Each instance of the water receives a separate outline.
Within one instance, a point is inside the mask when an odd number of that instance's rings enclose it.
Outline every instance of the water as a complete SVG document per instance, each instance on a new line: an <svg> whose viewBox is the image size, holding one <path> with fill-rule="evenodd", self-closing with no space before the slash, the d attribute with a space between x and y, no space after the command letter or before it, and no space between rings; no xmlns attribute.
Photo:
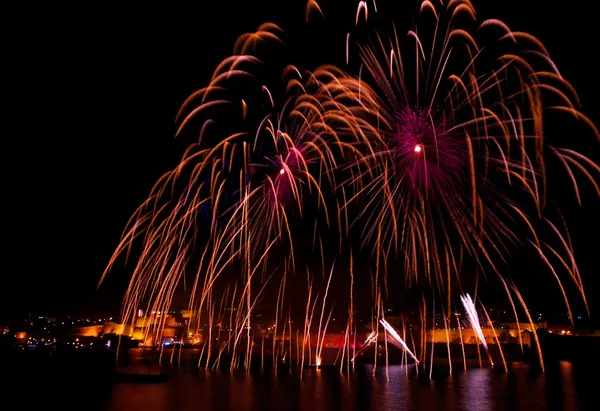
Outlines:
<svg viewBox="0 0 600 411"><path fill-rule="evenodd" d="M64 410L148 411L159 410L289 410L306 411L329 410L469 410L579 410L594 409L592 400L597 390L596 368L587 363L555 362L548 364L548 371L542 375L534 373L526 363L511 363L508 375L489 368L477 368L429 382L415 375L415 369L398 366L390 366L386 375L385 367L379 366L374 373L371 365L362 365L349 375L340 374L338 370L305 370L302 376L285 374L276 377L268 373L260 374L234 373L198 370L188 367L176 370L167 383L151 384L115 383L99 371L97 365L86 365L86 360L80 359L73 362L50 366L34 366L11 377L13 383L0 399L4 402L14 399L19 410L59 409ZM2 384L3 391L8 385Z"/></svg>
<svg viewBox="0 0 600 411"><path fill-rule="evenodd" d="M527 365L514 364L509 375L498 374L489 369L473 369L447 379L426 384L415 378L407 377L405 368L398 366L389 367L389 381L383 368L379 368L373 376L371 367L367 366L358 370L349 377L332 370L317 371L313 370L304 374L302 380L295 377L278 377L241 374L207 373L201 372L197 375L176 375L166 385L152 385L119 384L111 391L106 410L119 410L295 410L299 411L326 410L469 410L477 411L496 410L565 410L592 409L589 396L591 388L586 382L577 380L573 363L561 362L547 376L532 376Z"/></svg>

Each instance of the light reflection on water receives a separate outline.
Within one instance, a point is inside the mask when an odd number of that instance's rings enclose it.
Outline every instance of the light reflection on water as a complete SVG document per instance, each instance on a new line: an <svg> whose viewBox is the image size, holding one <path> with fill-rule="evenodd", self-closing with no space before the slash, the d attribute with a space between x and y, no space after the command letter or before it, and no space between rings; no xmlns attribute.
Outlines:
<svg viewBox="0 0 600 411"><path fill-rule="evenodd" d="M491 389L490 391L492 374L486 369L474 369L469 371L468 378L461 378L459 379L462 384L459 383L460 391L462 399L462 403L467 411L486 411L494 409L491 397Z"/></svg>
<svg viewBox="0 0 600 411"><path fill-rule="evenodd" d="M585 401L592 389L590 383L578 384L576 373L585 373L567 362L559 362L544 375L533 375L526 364L513 364L509 374L497 373L491 369L473 369L450 377L430 382L419 380L412 369L408 377L404 367L390 366L386 376L385 367L378 367L373 374L372 366L361 367L349 375L340 375L338 370L306 370L302 377L286 375L275 377L269 374L255 375L242 372L232 374L220 372L181 372L172 376L166 384L116 384L110 394L106 408L111 411L196 410L281 410L303 411L334 410L475 410L479 411L498 410L569 410L584 409ZM585 376L581 375L579 380L585 382Z"/></svg>

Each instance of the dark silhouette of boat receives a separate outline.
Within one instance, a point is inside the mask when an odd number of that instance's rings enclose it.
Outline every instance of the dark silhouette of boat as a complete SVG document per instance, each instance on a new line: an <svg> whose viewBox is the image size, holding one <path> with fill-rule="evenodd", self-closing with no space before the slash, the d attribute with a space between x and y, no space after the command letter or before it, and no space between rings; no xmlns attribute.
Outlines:
<svg viewBox="0 0 600 411"><path fill-rule="evenodd" d="M141 373L119 372L115 372L115 382L120 383L126 383L149 384L165 383L169 380L169 375L164 373Z"/></svg>

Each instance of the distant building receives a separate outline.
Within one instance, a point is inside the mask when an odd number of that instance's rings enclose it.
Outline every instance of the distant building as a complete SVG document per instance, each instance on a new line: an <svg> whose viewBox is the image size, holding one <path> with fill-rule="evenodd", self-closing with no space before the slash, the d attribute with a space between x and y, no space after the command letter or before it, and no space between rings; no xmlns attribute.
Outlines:
<svg viewBox="0 0 600 411"><path fill-rule="evenodd" d="M181 309L180 314L183 319L191 319L196 317L198 313L197 311L193 310L182 310Z"/></svg>

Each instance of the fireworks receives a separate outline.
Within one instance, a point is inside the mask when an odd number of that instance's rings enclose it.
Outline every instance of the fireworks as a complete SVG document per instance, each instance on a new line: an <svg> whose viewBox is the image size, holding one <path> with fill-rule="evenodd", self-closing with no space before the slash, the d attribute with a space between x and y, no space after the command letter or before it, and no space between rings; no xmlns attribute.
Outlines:
<svg viewBox="0 0 600 411"><path fill-rule="evenodd" d="M524 310L528 310L515 285L499 268L516 245L531 245L557 279L570 315L569 300L553 262L559 263L586 299L568 233L551 220L545 209L551 195L546 169L557 164L565 169L580 203L578 178L588 179L600 195L593 173L600 172L599 166L579 152L550 145L544 133L546 111L584 122L598 138L597 128L579 111L576 91L560 74L542 43L531 35L512 31L498 19L479 22L469 0L451 1L444 9L427 0L420 3L418 23L403 39L394 27L388 42L378 33L374 42L359 43L360 65L356 75L334 66L322 66L311 72L260 58L264 47L281 47L282 31L275 24L264 24L255 32L240 36L232 55L217 67L208 85L186 99L177 116L178 135L199 134L176 168L162 177L132 218L106 271L137 245L141 249L123 305L123 319L130 322L141 305L149 311L166 311L171 307L175 293L192 277L188 308L197 313L190 326L197 333L206 320L210 342L214 327L229 317L225 339L218 328L219 345L205 344L199 362L216 367L225 351L232 355L231 367L250 367L254 340L251 316L272 283L278 291L274 302L273 349L274 363L280 358L322 365L324 341L334 307L327 298L334 270L326 277L321 232L331 229L340 236L340 249L349 250L356 246L345 234L360 232L361 247L373 250L373 304L376 320L364 345L376 343L379 324L384 327L386 338L417 361L424 358L424 337L421 352L409 349L405 339L381 316L384 300L394 298L386 286L391 267L410 284L426 284L433 288L432 307L441 300L446 331L453 308L452 283L461 287L465 269L496 273L518 318L514 295ZM304 324L292 325L290 276L306 271L307 289ZM341 361L351 362L350 346L357 333L353 304L354 275L350 261L350 276L334 282L349 284L348 311ZM296 243L309 233L312 250L321 255L323 288L317 291L316 276L297 254ZM487 347L472 299L460 296L481 344ZM358 28L378 8L361 1L355 15ZM316 1L308 1L305 16L325 15ZM549 227L557 245L541 239L538 233L540 225ZM147 335L160 336L164 321L147 328ZM346 36L346 63L352 60L349 56L351 33ZM426 328L426 307L423 295L422 330ZM223 307L236 307L235 314L223 312ZM264 361L264 337L261 346L261 365ZM312 321L317 304L319 321Z"/></svg>
<svg viewBox="0 0 600 411"><path fill-rule="evenodd" d="M482 328L479 322L479 319L475 305L471 297L467 294L466 296L462 296L460 297L466 312L467 312L468 320L472 328L475 332L478 340L485 348L487 351L488 347L485 338L482 331Z"/></svg>
<svg viewBox="0 0 600 411"><path fill-rule="evenodd" d="M422 1L417 26L403 39L394 28L387 42L378 33L376 41L360 48L361 65L357 76L343 75L323 83L328 96L351 115L348 130L344 135L356 150L353 154L355 161L345 165L348 178L340 188L349 199L344 205L352 209L354 223L362 232L363 246L369 246L385 281L390 262L404 262L404 274L408 284L430 283L435 290L433 298L446 294L444 311L448 316L452 311L452 283L461 287L467 271L496 273L518 315L501 266L508 261L510 251L520 245L531 245L557 279L571 321L570 304L564 286L549 257L561 266L573 281L587 307L584 290L567 231L558 229L545 207L552 199L548 184L547 167L563 166L571 180L578 201L578 177L588 181L599 190L592 173L599 170L597 165L580 153L552 146L544 132L548 112L570 114L564 118L582 120L598 138L598 130L577 109L578 97L572 86L562 77L542 43L528 33L514 32L498 20L477 21L475 10L468 1L453 1L445 8L439 8L429 1ZM549 227L556 243L540 240L538 233Z"/></svg>
<svg viewBox="0 0 600 411"><path fill-rule="evenodd" d="M409 354L417 363L419 362L416 357L408 347L403 339L399 335L395 329L385 320L381 318L380 323L385 329L392 337L391 341L395 345L399 346L399 348Z"/></svg>
<svg viewBox="0 0 600 411"><path fill-rule="evenodd" d="M563 233L554 229L561 245L558 250L545 243L542 247L534 227L540 221L554 226L545 215L547 196L547 161L563 163L577 188L570 166L576 168L596 186L590 173L599 167L582 155L548 145L543 133L545 109L563 111L585 119L576 109L577 96L568 82L560 76L542 44L530 35L511 31L501 22L492 19L478 24L470 2L451 2L447 9L440 10L427 0L421 3L418 29L409 30L405 41L394 31L388 44L378 36L378 43L361 47L362 76L336 78L325 85L333 99L353 114L349 137L362 136L355 163L347 166L352 174L343 190L357 188L348 203L359 202L357 217L365 243L371 243L377 258L387 259L393 254L401 254L407 279L418 282L420 276L441 286L449 283L448 277L458 275L464 252L482 269L487 265L497 272L497 262L505 260L511 247L523 242L514 229L524 224L533 231L528 235L541 255L566 253L569 273L584 295L580 277ZM554 94L565 105L545 107L543 102ZM526 57L535 54L541 64L529 63ZM478 45L477 37L494 39ZM523 200L522 192L528 193L529 199Z"/></svg>

